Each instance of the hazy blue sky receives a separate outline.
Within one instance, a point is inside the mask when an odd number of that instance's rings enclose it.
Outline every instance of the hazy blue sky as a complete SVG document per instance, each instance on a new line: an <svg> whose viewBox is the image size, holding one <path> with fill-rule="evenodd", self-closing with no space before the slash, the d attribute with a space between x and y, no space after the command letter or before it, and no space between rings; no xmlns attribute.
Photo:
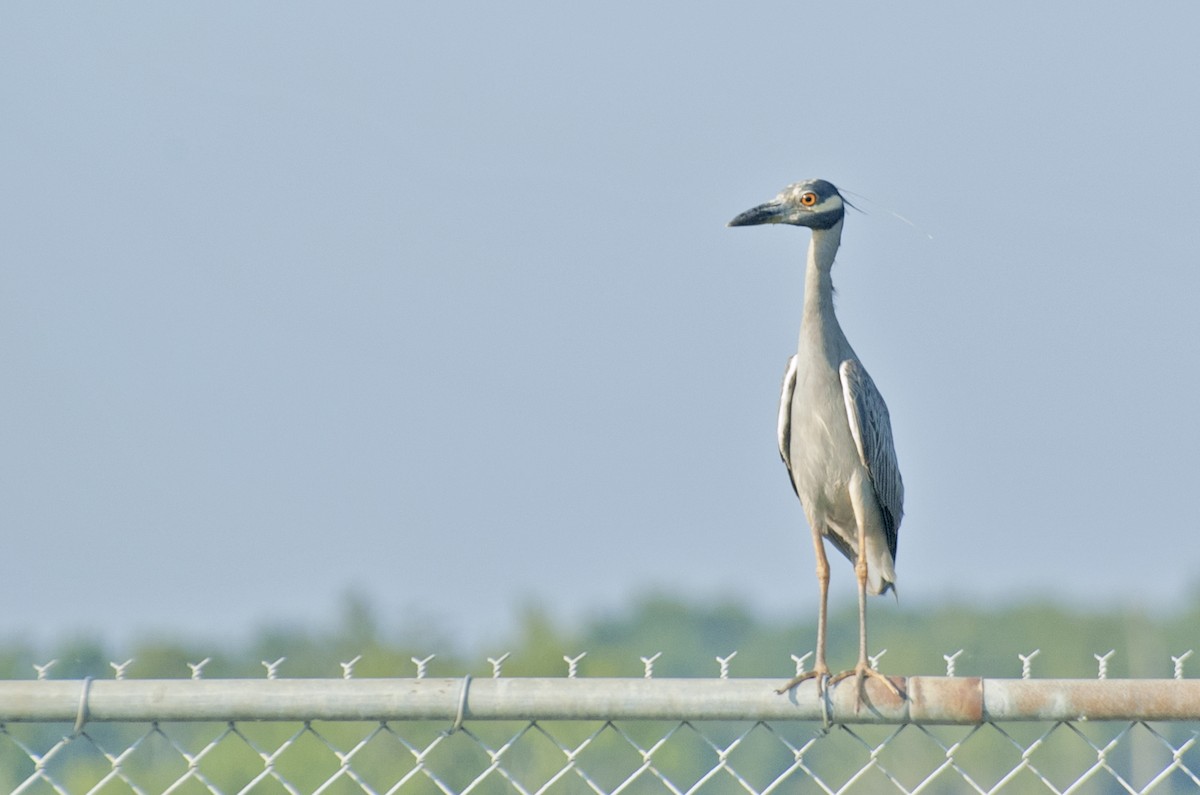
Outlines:
<svg viewBox="0 0 1200 795"><path fill-rule="evenodd" d="M273 621L329 622L348 588L369 596L390 628L434 618L446 633L472 644L496 636L525 600L543 600L565 619L614 606L651 587L705 599L732 594L771 615L812 618L816 604L811 545L774 444L777 387L798 330L806 230L724 228L727 220L799 178L819 176L868 199L848 218L836 276L841 322L889 402L908 496L897 564L902 602L874 601L875 617L945 599L1000 600L1047 593L1083 604L1164 607L1198 587L1200 320L1200 6L1190 3L649 3L5 3L0 13L0 516L0 637L60 637L82 630L124 639L152 631L225 638ZM852 569L833 559L835 605L853 601Z"/></svg>

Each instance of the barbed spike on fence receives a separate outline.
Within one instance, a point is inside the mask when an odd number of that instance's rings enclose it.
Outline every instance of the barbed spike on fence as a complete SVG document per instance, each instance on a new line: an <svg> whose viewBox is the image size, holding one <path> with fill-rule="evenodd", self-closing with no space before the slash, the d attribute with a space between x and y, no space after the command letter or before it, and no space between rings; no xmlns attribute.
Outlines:
<svg viewBox="0 0 1200 795"><path fill-rule="evenodd" d="M878 661L889 651L885 648L880 651L874 656L868 656L870 666L877 671L879 668Z"/></svg>
<svg viewBox="0 0 1200 795"><path fill-rule="evenodd" d="M267 674L267 678L274 681L277 677L278 668L286 659L286 657L281 657L273 662L261 661L261 664L266 668Z"/></svg>
<svg viewBox="0 0 1200 795"><path fill-rule="evenodd" d="M488 657L487 660L492 666L492 678L501 678L501 668L503 664L510 656L512 652L507 652L497 658Z"/></svg>
<svg viewBox="0 0 1200 795"><path fill-rule="evenodd" d="M960 649L951 655L942 655L946 665L946 676L949 678L953 678L956 674L956 660L965 650Z"/></svg>
<svg viewBox="0 0 1200 795"><path fill-rule="evenodd" d="M813 652L811 651L799 657L792 653L790 656L796 667L795 674L798 678L806 673L805 664L808 659L813 656Z"/></svg>
<svg viewBox="0 0 1200 795"><path fill-rule="evenodd" d="M653 678L653 668L655 661L661 657L662 653L661 651L649 657L640 657L640 659L644 665L644 678L649 679Z"/></svg>
<svg viewBox="0 0 1200 795"><path fill-rule="evenodd" d="M715 658L719 665L719 678L724 679L728 679L729 664L732 659L737 656L737 651L735 650L726 657L723 658L719 656Z"/></svg>
<svg viewBox="0 0 1200 795"><path fill-rule="evenodd" d="M568 666L568 678L572 679L576 678L578 664L587 654L586 650L574 658L564 655L563 658Z"/></svg>
<svg viewBox="0 0 1200 795"><path fill-rule="evenodd" d="M1178 680L1183 679L1183 663L1193 654L1193 650L1189 650L1178 656L1172 656L1172 660L1174 667L1174 678Z"/></svg>
<svg viewBox="0 0 1200 795"><path fill-rule="evenodd" d="M205 659L197 663L188 662L187 665L191 671L191 680L201 680L203 668L211 661L211 657L206 657Z"/></svg>
<svg viewBox="0 0 1200 795"><path fill-rule="evenodd" d="M58 660L57 659L53 659L43 665L33 664L33 667L36 672L38 680L44 680L48 678L47 674L50 668L57 664Z"/></svg>
<svg viewBox="0 0 1200 795"><path fill-rule="evenodd" d="M1097 654L1093 655L1098 663L1098 673L1097 678L1101 680L1107 679L1108 661L1116 651L1114 649L1103 655Z"/></svg>
<svg viewBox="0 0 1200 795"><path fill-rule="evenodd" d="M115 680L125 680L125 673L128 667L134 660L131 658L122 663L109 662L110 667L112 667L114 671Z"/></svg>
<svg viewBox="0 0 1200 795"><path fill-rule="evenodd" d="M1040 647L1027 655L1017 654L1022 664L1022 679L1027 680L1031 678L1031 666L1032 660L1036 658L1040 653Z"/></svg>
<svg viewBox="0 0 1200 795"><path fill-rule="evenodd" d="M411 661L415 664L417 669L416 674L416 679L422 679L426 676L428 664L436 657L436 654L432 654L422 660L416 657L410 657Z"/></svg>
<svg viewBox="0 0 1200 795"><path fill-rule="evenodd" d="M353 677L353 668L362 658L361 653L348 661L339 663L343 673L343 679L348 680Z"/></svg>

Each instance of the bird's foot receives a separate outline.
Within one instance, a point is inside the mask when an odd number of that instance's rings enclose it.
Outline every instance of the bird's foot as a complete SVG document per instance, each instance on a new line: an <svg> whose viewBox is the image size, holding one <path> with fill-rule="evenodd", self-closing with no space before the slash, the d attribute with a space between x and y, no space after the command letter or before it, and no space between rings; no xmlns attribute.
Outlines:
<svg viewBox="0 0 1200 795"><path fill-rule="evenodd" d="M809 679L817 678L818 694L822 696L824 695L830 682L830 670L826 665L818 664L813 670L797 675L781 687L776 690L776 694L783 694L788 692L803 682Z"/></svg>
<svg viewBox="0 0 1200 795"><path fill-rule="evenodd" d="M865 699L865 681L869 678L874 678L882 682L893 695L899 698L904 698L898 687L886 676L870 666L866 660L860 660L854 669L844 671L831 677L828 681L830 685L853 676L855 680L856 704L855 712L859 711Z"/></svg>

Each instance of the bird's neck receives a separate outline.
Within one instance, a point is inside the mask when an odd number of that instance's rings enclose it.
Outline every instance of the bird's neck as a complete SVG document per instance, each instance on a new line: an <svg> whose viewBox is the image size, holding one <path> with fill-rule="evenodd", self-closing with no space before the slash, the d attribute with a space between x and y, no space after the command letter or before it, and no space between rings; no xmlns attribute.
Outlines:
<svg viewBox="0 0 1200 795"><path fill-rule="evenodd" d="M808 251L806 268L803 323L822 330L831 324L836 329L837 323L834 312L831 270L840 242L843 223L839 220L834 226L828 229L817 229L813 231Z"/></svg>

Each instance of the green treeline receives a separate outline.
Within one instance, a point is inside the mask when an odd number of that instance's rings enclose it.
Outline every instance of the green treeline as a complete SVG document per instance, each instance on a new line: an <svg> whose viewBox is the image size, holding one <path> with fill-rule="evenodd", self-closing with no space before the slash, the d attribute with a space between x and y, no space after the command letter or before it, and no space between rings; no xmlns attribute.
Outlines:
<svg viewBox="0 0 1200 795"><path fill-rule="evenodd" d="M287 658L278 671L281 677L341 676L340 663L361 656L353 669L356 677L407 677L416 671L411 659L437 655L429 664L429 676L491 675L488 658L506 654L504 676L562 676L567 671L563 656L587 653L579 664L579 676L642 676L642 658L661 653L654 666L655 676L716 676L716 657L738 652L729 665L731 677L789 676L794 666L789 656L810 650L815 640L815 615L788 621L766 619L735 601L699 603L668 595L643 595L623 610L568 624L535 605L524 609L510 638L464 653L430 626L404 636L389 629L389 624L411 626L405 617L381 615L363 598L347 595L334 626L304 628L283 626L265 629L244 645L223 648L201 641L147 641L122 649L95 639L66 640L50 648L38 648L10 639L0 644L0 679L33 679L35 665L58 659L47 675L52 679L112 678L110 663L133 659L125 673L129 678L187 678L188 664L211 658L202 671L205 678L263 677L263 662ZM900 675L935 675L945 673L944 655L962 651L955 661L958 676L1017 677L1021 671L1018 655L1041 650L1033 662L1034 677L1095 677L1098 668L1094 655L1116 650L1108 662L1109 677L1171 677L1173 657L1200 646L1200 593L1169 609L1153 613L1136 610L1082 611L1042 600L991 607L948 600L941 604L897 605L887 598L872 598L869 607L870 652L886 651L879 664L884 673ZM852 603L830 613L829 663L833 669L852 667L857 649L856 616ZM1200 676L1200 655L1184 671Z"/></svg>

